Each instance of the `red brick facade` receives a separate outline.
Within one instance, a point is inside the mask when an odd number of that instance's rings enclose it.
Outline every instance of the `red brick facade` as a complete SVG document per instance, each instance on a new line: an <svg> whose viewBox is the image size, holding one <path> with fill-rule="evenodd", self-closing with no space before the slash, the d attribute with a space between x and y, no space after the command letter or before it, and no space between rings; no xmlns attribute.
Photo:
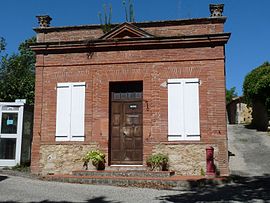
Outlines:
<svg viewBox="0 0 270 203"><path fill-rule="evenodd" d="M41 173L43 169L40 163L41 158L40 149L42 145L86 145L93 142L98 144L101 150L109 154L109 83L115 81L143 81L143 164L149 155L153 153L154 147L160 144L169 145L212 145L217 149L216 160L221 175L228 175L228 160L225 103L225 59L224 46L229 38L229 34L223 32L224 17L209 18L185 20L143 23L134 23L130 29L134 26L151 35L151 37L128 38L102 38L103 33L99 26L54 27L36 28L38 43L32 47L37 54L36 71L36 87L34 133L32 152L32 164L31 168L33 173ZM200 106L200 128L201 136L200 141L179 141L169 142L167 137L168 133L168 89L161 84L172 78L199 78L200 82L199 94ZM55 142L56 118L56 102L57 98L56 85L62 82L85 82L85 142ZM121 27L130 25L125 24L115 28L114 32L121 35Z"/></svg>

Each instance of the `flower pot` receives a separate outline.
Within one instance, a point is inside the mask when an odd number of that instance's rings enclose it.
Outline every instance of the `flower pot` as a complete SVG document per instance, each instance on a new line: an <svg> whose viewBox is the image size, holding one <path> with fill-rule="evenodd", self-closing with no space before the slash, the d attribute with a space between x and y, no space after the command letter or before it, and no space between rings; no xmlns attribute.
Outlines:
<svg viewBox="0 0 270 203"><path fill-rule="evenodd" d="M100 161L98 162L92 162L92 163L96 168L98 170L104 170L105 168L105 160L104 162Z"/></svg>

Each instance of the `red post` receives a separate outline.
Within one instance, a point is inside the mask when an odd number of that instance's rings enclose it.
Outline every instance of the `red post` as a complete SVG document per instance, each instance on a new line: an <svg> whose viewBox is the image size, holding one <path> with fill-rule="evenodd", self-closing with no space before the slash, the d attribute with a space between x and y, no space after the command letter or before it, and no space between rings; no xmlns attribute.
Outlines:
<svg viewBox="0 0 270 203"><path fill-rule="evenodd" d="M210 146L206 148L206 169L207 167L206 174L208 176L215 176L215 172L214 157L214 148Z"/></svg>

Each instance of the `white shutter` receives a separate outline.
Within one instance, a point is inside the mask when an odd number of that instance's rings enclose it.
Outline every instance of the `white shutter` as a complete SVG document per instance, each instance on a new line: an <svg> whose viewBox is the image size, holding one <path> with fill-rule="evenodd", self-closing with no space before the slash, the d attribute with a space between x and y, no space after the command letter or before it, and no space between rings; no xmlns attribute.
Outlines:
<svg viewBox="0 0 270 203"><path fill-rule="evenodd" d="M179 79L169 79L168 82L168 140L171 141L175 141L183 139L184 133L184 125L183 102L183 82Z"/></svg>
<svg viewBox="0 0 270 203"><path fill-rule="evenodd" d="M57 88L57 104L56 123L56 141L65 141L69 140L70 130L70 108L71 102L70 98L71 94L71 88L69 84L67 83L58 83Z"/></svg>
<svg viewBox="0 0 270 203"><path fill-rule="evenodd" d="M200 129L199 108L199 80L197 79L185 79L184 84L184 115L185 135L187 140L199 140L200 138Z"/></svg>
<svg viewBox="0 0 270 203"><path fill-rule="evenodd" d="M189 79L169 79L168 82L168 141L189 140L200 140L200 129L199 106L199 79L195 78Z"/></svg>
<svg viewBox="0 0 270 203"><path fill-rule="evenodd" d="M85 118L84 120L85 114L85 83L74 83L72 84L71 107L71 130L70 132L71 136L71 140L76 141L84 141L84 126Z"/></svg>

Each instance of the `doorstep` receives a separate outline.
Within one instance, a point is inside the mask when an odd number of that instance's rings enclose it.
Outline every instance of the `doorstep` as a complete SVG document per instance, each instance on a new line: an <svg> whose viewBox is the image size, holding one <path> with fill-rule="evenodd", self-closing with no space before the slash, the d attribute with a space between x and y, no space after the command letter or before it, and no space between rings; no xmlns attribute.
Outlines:
<svg viewBox="0 0 270 203"><path fill-rule="evenodd" d="M119 177L157 177L155 178L162 177L170 177L176 174L175 173L174 171L156 171L138 170L78 170L72 172L72 175L79 176L100 176Z"/></svg>

